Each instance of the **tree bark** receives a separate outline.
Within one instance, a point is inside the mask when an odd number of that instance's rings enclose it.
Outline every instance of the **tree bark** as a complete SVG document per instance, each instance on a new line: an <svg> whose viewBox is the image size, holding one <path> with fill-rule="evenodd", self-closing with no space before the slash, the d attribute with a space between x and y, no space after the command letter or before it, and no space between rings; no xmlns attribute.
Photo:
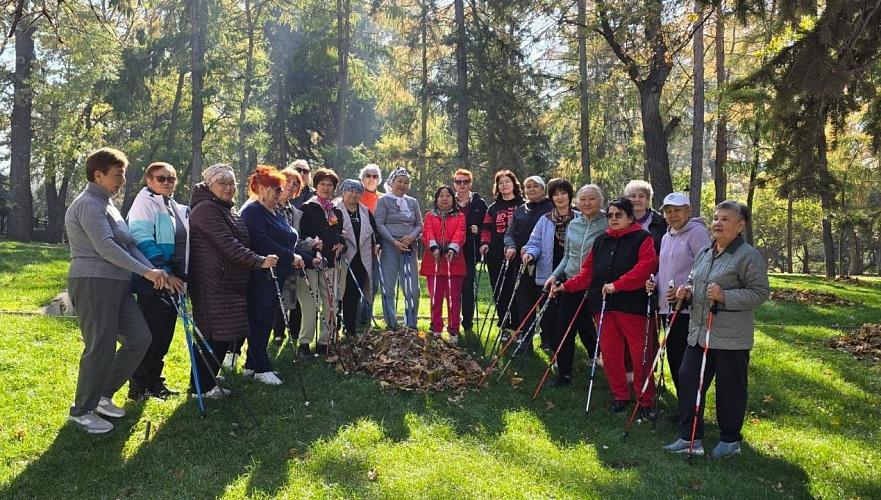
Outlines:
<svg viewBox="0 0 881 500"><path fill-rule="evenodd" d="M428 63L428 51L427 47L428 41L428 25L429 5L428 0L423 0L420 24L421 57L420 92L420 134L419 149L418 153L419 157L420 171L425 173L427 166L428 131L427 130L429 114Z"/></svg>
<svg viewBox="0 0 881 500"><path fill-rule="evenodd" d="M793 198L791 194L787 197L787 214L786 237L786 272L791 273L793 272Z"/></svg>
<svg viewBox="0 0 881 500"><path fill-rule="evenodd" d="M759 147L761 136L761 124L757 116L752 133L752 141L753 159L750 171L749 183L748 184L747 205L752 210L755 195L757 174L760 162ZM753 218L751 216L746 225L746 235L747 241L750 245L754 245Z"/></svg>
<svg viewBox="0 0 881 500"><path fill-rule="evenodd" d="M803 274L811 274L810 265L810 256L808 244L806 242L802 244L803 248L802 271Z"/></svg>
<svg viewBox="0 0 881 500"><path fill-rule="evenodd" d="M695 31L693 41L694 86L693 95L693 121L689 196L694 217L699 217L701 208L702 179L703 171L703 148L705 121L704 56L703 23ZM697 0L695 4L695 11L700 15L703 9L701 2Z"/></svg>
<svg viewBox="0 0 881 500"><path fill-rule="evenodd" d="M201 178L202 164L202 145L204 137L204 108L202 96L204 86L205 66L205 37L207 16L205 11L207 7L206 0L190 0L191 16L191 77L192 141L191 186L197 184Z"/></svg>
<svg viewBox="0 0 881 500"><path fill-rule="evenodd" d="M166 140L166 154L169 156L175 147L177 130L180 112L180 107L183 95L183 89L185 82L186 70L182 67L179 72L175 95L170 115L167 139Z"/></svg>
<svg viewBox="0 0 881 500"><path fill-rule="evenodd" d="M824 249L825 273L828 278L834 278L836 275L835 248L834 238L832 230L831 215L833 208L833 202L830 190L821 188L820 193L821 208L823 213L822 226L823 243ZM821 126L818 132L820 137L817 143L818 162L821 172L825 172L828 179L828 169L827 146L825 131Z"/></svg>
<svg viewBox="0 0 881 500"><path fill-rule="evenodd" d="M849 267L849 275L860 275L863 271L863 263L861 253L860 239L853 225L849 228L849 235L850 243L848 255Z"/></svg>
<svg viewBox="0 0 881 500"><path fill-rule="evenodd" d="M645 145L646 171L654 191L653 204L657 209L664 197L672 191L672 179L669 166L669 158L667 150L668 144L660 111L660 100L664 81L659 78L659 82L646 81L638 84L640 95L640 104L643 132L643 137Z"/></svg>
<svg viewBox="0 0 881 500"><path fill-rule="evenodd" d="M75 167L75 161L70 161L71 165L66 165L63 171L60 187L56 184L57 178L57 169L53 169L49 172L44 180L44 189L46 197L48 222L47 226L46 241L50 243L57 243L61 242L64 232L64 220L66 209L66 202L69 189L70 174Z"/></svg>
<svg viewBox="0 0 881 500"><path fill-rule="evenodd" d="M456 85L457 117L456 116L457 152L458 160L463 166L467 166L469 162L469 132L470 122L469 118L470 104L468 91L467 36L464 7L464 0L454 0L456 33L456 47L455 51L457 80Z"/></svg>
<svg viewBox="0 0 881 500"><path fill-rule="evenodd" d="M725 166L727 159L727 114L723 97L723 90L727 81L725 65L725 45L724 36L725 28L723 10L724 5L720 5L716 15L715 40L716 73L717 81L718 100L715 155L714 175L715 191L715 200L717 204L727 199L727 177L725 171Z"/></svg>
<svg viewBox="0 0 881 500"><path fill-rule="evenodd" d="M336 144L338 155L337 161L340 161L339 155L344 147L346 139L346 113L349 90L348 79L348 59L350 47L350 32L351 0L337 0L336 4L337 8L338 54L338 78L337 101L337 131Z"/></svg>
<svg viewBox="0 0 881 500"><path fill-rule="evenodd" d="M255 32L261 6L254 7L251 0L244 0L244 6L247 28L247 41L246 60L243 87L243 96L240 104L238 120L238 137L237 152L239 168L239 182L240 186L246 186L250 169L247 159L247 141L250 134L250 126L247 122L247 111L249 107L253 84L254 66ZM247 189L239 189L239 202L243 203L247 197Z"/></svg>
<svg viewBox="0 0 881 500"><path fill-rule="evenodd" d="M33 35L35 31L35 22L20 22L15 31L15 68L13 78L13 103L9 144L10 152L10 204L11 214L9 218L8 235L12 240L27 241L32 240L33 218L33 197L31 189L31 173L30 169L32 140L33 138L32 123L33 90L30 81L35 54Z"/></svg>
<svg viewBox="0 0 881 500"><path fill-rule="evenodd" d="M581 167L584 182L591 183L590 133L590 104L588 88L587 43L586 44L587 27L586 22L587 0L577 0L577 35L579 66L579 98L580 120L579 134Z"/></svg>

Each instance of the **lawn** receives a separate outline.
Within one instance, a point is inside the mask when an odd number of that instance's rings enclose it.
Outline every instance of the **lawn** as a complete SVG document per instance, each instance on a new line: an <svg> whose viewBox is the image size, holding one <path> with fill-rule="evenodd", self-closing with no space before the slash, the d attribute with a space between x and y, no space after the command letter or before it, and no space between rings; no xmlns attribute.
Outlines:
<svg viewBox="0 0 881 500"><path fill-rule="evenodd" d="M304 406L295 380L290 349L275 363L286 383L278 388L254 385L234 374L230 383L244 395L260 423L253 431L239 426L219 402L209 402L209 417L200 419L194 401L182 398L126 404L127 415L108 436L89 436L64 423L74 388L81 343L75 319L0 313L0 369L4 390L0 392L0 498L360 497L409 498L566 497L570 498L695 497L731 498L881 497L881 367L829 349L826 341L841 331L832 325L855 325L881 318L881 283L841 284L814 277L774 276L772 287L810 288L837 293L858 303L850 307L829 307L769 302L759 310L757 340L752 356L744 454L724 462L697 459L691 464L660 449L675 436L672 426L663 419L653 431L650 425L636 425L625 443L620 440L624 420L603 410L610 397L600 370L590 414L584 413L588 374L581 349L572 387L545 390L535 403L528 398L543 369L545 359L530 360L522 369L523 384L514 388L506 378L457 401L448 394L423 395L383 391L368 377L342 375L316 361L306 364L302 371L312 404ZM0 244L0 309L34 310L65 286L64 248L42 245ZM170 386L186 387L187 359L181 334L177 336L166 364ZM719 437L715 423L708 425L706 441L712 447ZM707 421L714 419L712 391ZM665 395L668 409L675 396Z"/></svg>

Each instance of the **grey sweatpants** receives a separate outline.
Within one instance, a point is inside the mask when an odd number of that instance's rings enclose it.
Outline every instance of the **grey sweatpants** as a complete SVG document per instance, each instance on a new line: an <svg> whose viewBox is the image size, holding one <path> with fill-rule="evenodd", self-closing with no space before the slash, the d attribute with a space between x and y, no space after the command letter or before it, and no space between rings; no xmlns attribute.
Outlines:
<svg viewBox="0 0 881 500"><path fill-rule="evenodd" d="M76 312L85 347L81 356L74 404L69 411L71 416L80 416L94 410L102 396L111 397L133 374L151 343L151 332L131 293L131 282L100 278L69 278L68 283L69 296ZM117 340L121 345L120 350L116 349Z"/></svg>

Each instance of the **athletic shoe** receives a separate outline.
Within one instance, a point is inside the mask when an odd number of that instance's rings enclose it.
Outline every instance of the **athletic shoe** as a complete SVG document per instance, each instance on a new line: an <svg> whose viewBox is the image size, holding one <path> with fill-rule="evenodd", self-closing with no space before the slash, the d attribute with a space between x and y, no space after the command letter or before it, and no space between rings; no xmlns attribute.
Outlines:
<svg viewBox="0 0 881 500"><path fill-rule="evenodd" d="M150 395L150 391L146 389L134 390L130 388L127 395L128 399L133 401L140 402L145 401Z"/></svg>
<svg viewBox="0 0 881 500"><path fill-rule="evenodd" d="M310 348L309 344L300 344L298 348L297 353L298 357L302 359L313 359L313 355Z"/></svg>
<svg viewBox="0 0 881 500"><path fill-rule="evenodd" d="M261 383L269 385L273 385L277 386L282 384L282 380L273 372L269 371L270 372L263 372L254 374L254 380Z"/></svg>
<svg viewBox="0 0 881 500"><path fill-rule="evenodd" d="M691 441L679 438L674 442L663 447L663 449L669 452L679 454L689 454L690 442ZM698 456L704 456L704 451L701 439L695 439L693 448L691 450L691 455Z"/></svg>
<svg viewBox="0 0 881 500"><path fill-rule="evenodd" d="M449 333L448 336L447 342L452 345L457 345L459 340L459 335L455 333Z"/></svg>
<svg viewBox="0 0 881 500"><path fill-rule="evenodd" d="M112 431L114 427L113 424L102 418L95 413L95 411L92 411L80 416L68 416L68 421L73 423L89 434L102 434Z"/></svg>
<svg viewBox="0 0 881 500"><path fill-rule="evenodd" d="M315 354L319 356L322 355L327 355L328 353L328 346L323 344L318 344L316 347Z"/></svg>
<svg viewBox="0 0 881 500"><path fill-rule="evenodd" d="M179 392L169 389L164 383L160 383L160 384L148 390L148 395L161 400L165 400L171 397L179 395Z"/></svg>
<svg viewBox="0 0 881 500"><path fill-rule="evenodd" d="M245 377L252 377L255 375L255 371L251 369L245 369L242 371L242 375Z"/></svg>
<svg viewBox="0 0 881 500"><path fill-rule="evenodd" d="M110 397L101 397L97 407L95 410L98 414L108 417L115 418L119 418L124 417L126 413L124 409L115 405Z"/></svg>
<svg viewBox="0 0 881 500"><path fill-rule="evenodd" d="M646 407L644 406L639 409L637 418L640 420L649 421L653 422L657 420L657 414L654 408L650 407Z"/></svg>
<svg viewBox="0 0 881 500"><path fill-rule="evenodd" d="M219 386L215 386L210 390L202 394L203 398L214 399L219 399L231 393L231 390L227 389L224 389ZM196 398L194 397L198 397L196 393L191 393L190 396Z"/></svg>
<svg viewBox="0 0 881 500"><path fill-rule="evenodd" d="M626 411L630 401L624 400L616 400L610 404L608 408L610 412L615 414L620 413Z"/></svg>
<svg viewBox="0 0 881 500"><path fill-rule="evenodd" d="M238 355L231 352L227 352L225 356L222 364L224 368L230 369L234 369L237 361Z"/></svg>
<svg viewBox="0 0 881 500"><path fill-rule="evenodd" d="M720 441L715 448L711 451L711 457L717 459L727 458L737 454L741 454L741 446L739 441L734 442L730 443Z"/></svg>
<svg viewBox="0 0 881 500"><path fill-rule="evenodd" d="M552 381L548 384L552 387L563 387L571 385L572 381L570 376L558 376L551 380Z"/></svg>

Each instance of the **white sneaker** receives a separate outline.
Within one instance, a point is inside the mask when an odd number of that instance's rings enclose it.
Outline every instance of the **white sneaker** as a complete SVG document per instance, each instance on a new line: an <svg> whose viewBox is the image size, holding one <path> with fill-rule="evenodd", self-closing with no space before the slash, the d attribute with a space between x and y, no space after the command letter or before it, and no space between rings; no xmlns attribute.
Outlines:
<svg viewBox="0 0 881 500"><path fill-rule="evenodd" d="M124 417L126 413L124 409L115 405L110 397L101 397L95 411L99 414L107 417L116 418Z"/></svg>
<svg viewBox="0 0 881 500"><path fill-rule="evenodd" d="M282 381L275 373L270 371L271 372L266 372L256 373L254 376L254 380L268 385L281 385Z"/></svg>
<svg viewBox="0 0 881 500"><path fill-rule="evenodd" d="M242 371L242 375L245 377L252 377L255 375L255 371L251 369L245 369Z"/></svg>
<svg viewBox="0 0 881 500"><path fill-rule="evenodd" d="M456 334L449 334L448 337L447 342L452 345L454 345L458 344L458 337L460 337Z"/></svg>
<svg viewBox="0 0 881 500"><path fill-rule="evenodd" d="M215 385L216 386L207 392L202 394L203 398L214 399L219 399L231 393L231 390L227 389L224 389L219 386ZM195 398L199 396L195 393L191 393L190 396Z"/></svg>
<svg viewBox="0 0 881 500"><path fill-rule="evenodd" d="M222 364L224 368L230 369L234 369L237 361L238 355L231 352L227 352L225 356Z"/></svg>
<svg viewBox="0 0 881 500"><path fill-rule="evenodd" d="M68 416L68 421L73 423L78 426L86 432L90 434L102 434L112 431L114 427L113 424L97 415L94 410L81 416Z"/></svg>

